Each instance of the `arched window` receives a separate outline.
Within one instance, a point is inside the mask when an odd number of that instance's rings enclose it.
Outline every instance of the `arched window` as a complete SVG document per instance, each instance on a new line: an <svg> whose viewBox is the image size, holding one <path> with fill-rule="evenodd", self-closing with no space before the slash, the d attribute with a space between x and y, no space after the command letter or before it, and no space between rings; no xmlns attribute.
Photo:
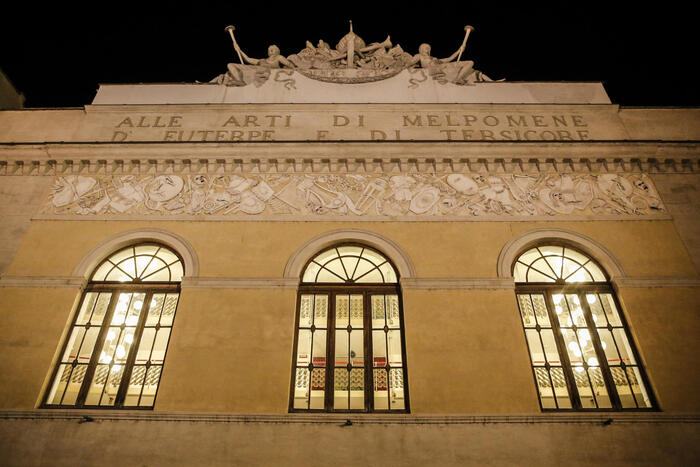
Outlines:
<svg viewBox="0 0 700 467"><path fill-rule="evenodd" d="M153 408L179 296L180 282L184 273L182 260L176 253L159 244L140 244L121 249L104 260L94 271L83 295L44 400L43 407L102 408Z"/></svg>
<svg viewBox="0 0 700 467"><path fill-rule="evenodd" d="M599 410L649 409L655 407L648 384L613 290L604 271L597 263L584 254L567 246L549 244L532 248L519 255L513 268L517 298L531 359L532 367L542 409Z"/></svg>
<svg viewBox="0 0 700 467"><path fill-rule="evenodd" d="M316 255L304 268L298 294L295 345L289 411L366 412L405 412L409 411L403 334L401 298L396 270L389 260L377 251L366 246L346 244L332 247Z"/></svg>

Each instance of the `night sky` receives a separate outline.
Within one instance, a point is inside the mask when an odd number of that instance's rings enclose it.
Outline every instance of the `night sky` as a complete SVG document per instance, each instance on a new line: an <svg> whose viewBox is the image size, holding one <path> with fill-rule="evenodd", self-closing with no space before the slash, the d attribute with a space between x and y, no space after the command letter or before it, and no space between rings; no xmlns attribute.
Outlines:
<svg viewBox="0 0 700 467"><path fill-rule="evenodd" d="M694 66L698 56L695 15L668 2L654 9L635 8L587 2L564 2L559 6L530 6L528 1L512 7L503 2L489 2L492 6L450 6L452 2L304 2L296 2L280 8L269 2L249 1L245 8L232 1L221 4L191 2L183 6L170 3L91 3L88 8L54 7L20 6L0 13L0 67L26 99L25 107L80 107L91 102L100 83L206 82L225 71L227 62L238 61L224 26L234 24L238 42L249 57L264 58L269 44L277 44L285 56L302 50L307 39L316 44L320 38L334 46L348 30L348 19L353 19L354 31L368 43L382 41L389 35L408 52L415 55L421 42L431 43L433 56L447 57L462 43L465 24L475 26L462 59L475 60L475 67L495 79L504 78L509 81L602 81L613 103L628 106L700 106Z"/></svg>

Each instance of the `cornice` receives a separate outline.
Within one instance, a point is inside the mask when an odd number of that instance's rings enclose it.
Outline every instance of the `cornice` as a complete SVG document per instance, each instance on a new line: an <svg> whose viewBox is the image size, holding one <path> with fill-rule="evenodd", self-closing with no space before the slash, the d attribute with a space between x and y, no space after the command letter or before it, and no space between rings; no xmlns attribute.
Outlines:
<svg viewBox="0 0 700 467"><path fill-rule="evenodd" d="M472 172L490 173L647 172L700 172L700 144L696 141L573 141L569 142L439 141L388 141L360 142L346 141L326 142L298 141L294 142L196 143L153 143L143 142L121 143L0 143L0 175L120 174L149 173L317 173L332 172L365 173L406 173L429 172L435 173Z"/></svg>
<svg viewBox="0 0 700 467"><path fill-rule="evenodd" d="M76 276L26 276L4 275L0 277L0 288L5 287L11 287L22 288L26 287L35 288L74 288L81 289L86 285L87 281L84 277Z"/></svg>
<svg viewBox="0 0 700 467"><path fill-rule="evenodd" d="M87 421L93 422L108 421L177 422L198 423L315 424L331 424L344 425L348 419L354 424L414 425L436 424L440 425L501 424L575 424L596 425L625 424L693 424L700 423L700 413L685 413L671 414L656 412L601 413L597 414L582 413L493 415L489 414L468 415L464 414L448 415L362 414L253 414L201 413L190 413L142 411L90 410L6 410L0 411L0 420L71 421L81 423Z"/></svg>

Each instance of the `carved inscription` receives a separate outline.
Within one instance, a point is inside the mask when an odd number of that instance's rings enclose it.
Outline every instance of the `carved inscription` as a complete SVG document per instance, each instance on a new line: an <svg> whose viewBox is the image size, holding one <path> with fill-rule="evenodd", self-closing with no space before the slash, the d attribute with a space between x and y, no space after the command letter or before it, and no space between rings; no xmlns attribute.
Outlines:
<svg viewBox="0 0 700 467"><path fill-rule="evenodd" d="M352 140L358 141L387 140L407 141L414 140L443 141L579 141L595 139L612 139L605 122L593 126L585 115L572 113L539 113L535 114L455 112L376 112L348 113L326 112L299 112L292 114L248 113L221 113L203 123L196 115L158 114L120 116L113 124L110 140L114 142L135 141L194 142L299 141L321 140L333 141ZM596 136L595 131L607 133Z"/></svg>
<svg viewBox="0 0 700 467"><path fill-rule="evenodd" d="M182 215L228 216L232 218L279 217L305 219L344 218L348 217L391 220L395 218L458 219L547 216L592 216L609 215L632 218L638 218L664 212L662 204L648 177L643 174L620 174L486 175L466 173L454 173L447 175L419 174L390 175L386 174L266 174L220 175L198 174L176 175L71 176L57 177L52 192L40 212L51 215L146 215L159 216Z"/></svg>

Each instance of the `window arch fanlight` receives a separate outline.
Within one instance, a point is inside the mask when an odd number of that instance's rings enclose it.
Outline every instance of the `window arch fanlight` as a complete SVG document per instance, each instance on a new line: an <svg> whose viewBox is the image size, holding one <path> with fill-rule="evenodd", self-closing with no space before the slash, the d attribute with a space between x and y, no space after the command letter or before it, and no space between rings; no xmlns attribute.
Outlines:
<svg viewBox="0 0 700 467"><path fill-rule="evenodd" d="M613 289L604 271L594 260L577 250L566 245L551 242L528 249L519 256L513 266L517 299L531 360L532 368L542 410L601 410L652 409L655 405L648 383Z"/></svg>
<svg viewBox="0 0 700 467"><path fill-rule="evenodd" d="M81 300L43 402L43 407L151 409L154 404L179 297L180 285L184 272L183 262L179 255L165 246L154 243L142 243L120 249L102 261L93 272Z"/></svg>
<svg viewBox="0 0 700 467"><path fill-rule="evenodd" d="M401 297L396 268L382 253L365 245L357 244L340 244L326 249L315 255L304 267L298 294L290 403L290 411L363 412L394 412L405 413L409 411Z"/></svg>

